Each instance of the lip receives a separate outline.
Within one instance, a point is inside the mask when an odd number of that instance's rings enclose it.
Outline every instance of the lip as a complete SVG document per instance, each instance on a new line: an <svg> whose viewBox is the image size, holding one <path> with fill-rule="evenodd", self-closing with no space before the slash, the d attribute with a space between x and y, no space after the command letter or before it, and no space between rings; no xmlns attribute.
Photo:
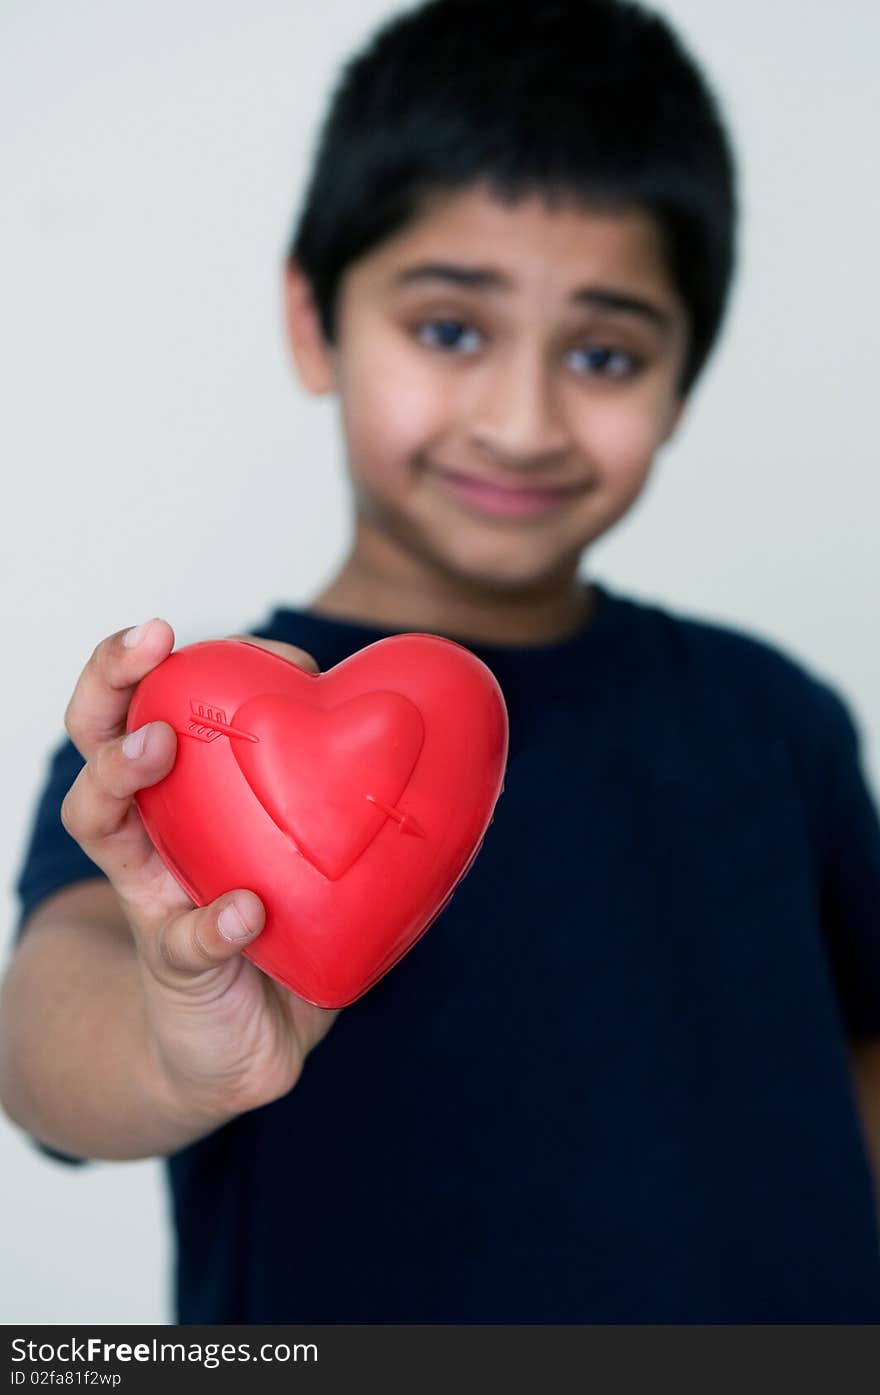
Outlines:
<svg viewBox="0 0 880 1395"><path fill-rule="evenodd" d="M539 488L502 485L435 465L430 468L442 479L445 485L455 497L487 514L508 517L531 517L552 511L585 490L586 484Z"/></svg>

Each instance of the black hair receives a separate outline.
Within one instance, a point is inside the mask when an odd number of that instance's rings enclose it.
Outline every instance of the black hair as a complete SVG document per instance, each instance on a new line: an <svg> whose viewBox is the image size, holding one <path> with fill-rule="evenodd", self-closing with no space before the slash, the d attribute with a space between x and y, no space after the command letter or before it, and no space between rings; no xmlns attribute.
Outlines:
<svg viewBox="0 0 880 1395"><path fill-rule="evenodd" d="M696 63L663 18L628 0L430 0L387 21L343 68L319 137L311 176L288 257L297 260L309 282L326 342L334 344L337 289L345 268L413 220L429 194L486 183L493 197L509 204L540 192L552 208L559 199L595 209L640 208L654 215L663 238L670 275L689 313L689 346L679 391L689 391L718 336L735 262L736 195L734 157L716 101Z"/></svg>

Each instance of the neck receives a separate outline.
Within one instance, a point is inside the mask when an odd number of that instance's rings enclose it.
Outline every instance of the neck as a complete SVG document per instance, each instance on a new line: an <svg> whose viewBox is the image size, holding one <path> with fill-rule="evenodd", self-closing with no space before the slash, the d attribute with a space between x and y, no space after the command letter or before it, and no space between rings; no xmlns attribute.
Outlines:
<svg viewBox="0 0 880 1395"><path fill-rule="evenodd" d="M369 624L388 630L406 629L445 633L478 642L515 645L549 643L569 637L589 621L595 606L595 594L578 576L576 564L550 578L515 590L462 577L448 572L403 549L360 517L350 552L337 573L307 606L312 613Z"/></svg>

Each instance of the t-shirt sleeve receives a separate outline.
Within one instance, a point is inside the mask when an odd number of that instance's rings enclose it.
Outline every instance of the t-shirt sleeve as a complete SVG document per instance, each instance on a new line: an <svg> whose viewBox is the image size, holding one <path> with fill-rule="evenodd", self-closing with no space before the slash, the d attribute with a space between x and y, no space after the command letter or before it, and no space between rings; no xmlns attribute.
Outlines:
<svg viewBox="0 0 880 1395"><path fill-rule="evenodd" d="M104 875L100 868L90 859L61 824L60 811L63 799L85 762L71 741L66 737L49 758L48 766L32 817L25 853L14 885L18 901L18 915L14 934L16 942L22 933L25 919L41 900L51 893L76 880Z"/></svg>
<svg viewBox="0 0 880 1395"><path fill-rule="evenodd" d="M824 833L819 861L822 922L835 986L848 1036L854 1041L880 1036L880 821L876 803L863 769L861 732L846 702L830 686L818 684L821 699L822 745L825 758L822 822Z"/></svg>
<svg viewBox="0 0 880 1395"><path fill-rule="evenodd" d="M66 738L51 755L32 817L24 855L15 884L19 907L14 936L16 944L22 935L26 918L43 898L73 881L105 875L65 830L60 820L60 807L65 795L84 764L83 758L70 740ZM77 1164L86 1160L62 1153L35 1139L35 1146L46 1156L61 1162Z"/></svg>

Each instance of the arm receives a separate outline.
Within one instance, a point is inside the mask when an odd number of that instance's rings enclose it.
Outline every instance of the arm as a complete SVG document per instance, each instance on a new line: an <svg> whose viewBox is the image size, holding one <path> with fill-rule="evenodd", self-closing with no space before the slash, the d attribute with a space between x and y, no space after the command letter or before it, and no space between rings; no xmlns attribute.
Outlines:
<svg viewBox="0 0 880 1395"><path fill-rule="evenodd" d="M118 900L110 884L98 879L74 884L45 899L33 913L0 988L0 1103L13 1121L44 1143L77 1157L129 1159L169 1153L187 1144L211 1125L181 1113L161 1069L146 1018L137 953Z"/></svg>
<svg viewBox="0 0 880 1395"><path fill-rule="evenodd" d="M867 1150L873 1173L878 1213L880 1217L880 1039L874 1039L850 1045L850 1059L858 1107Z"/></svg>
<svg viewBox="0 0 880 1395"><path fill-rule="evenodd" d="M874 1183L880 1217L880 934L877 929L880 906L880 821L876 803L863 767L860 731L846 703L827 684L813 683L812 693L819 703L808 756L802 758L802 776L811 792L819 860L822 921L831 975L841 1013L844 1043L848 1049L853 1092ZM808 774L812 763L821 756L821 762L813 774Z"/></svg>

